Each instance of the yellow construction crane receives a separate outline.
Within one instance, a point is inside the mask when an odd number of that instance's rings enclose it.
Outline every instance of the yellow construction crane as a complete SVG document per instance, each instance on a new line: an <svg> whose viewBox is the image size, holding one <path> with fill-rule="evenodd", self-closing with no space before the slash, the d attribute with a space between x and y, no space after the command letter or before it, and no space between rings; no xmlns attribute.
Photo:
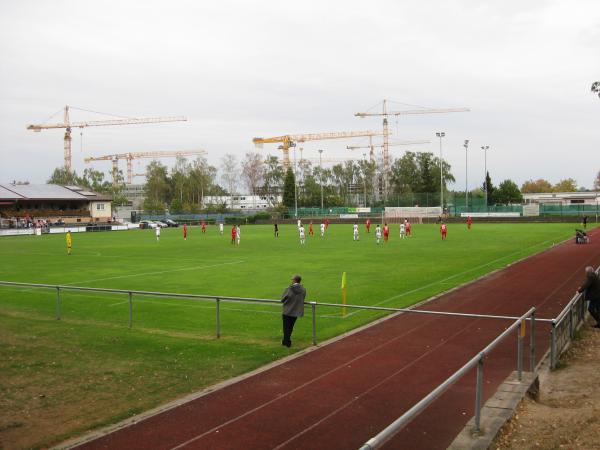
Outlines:
<svg viewBox="0 0 600 450"><path fill-rule="evenodd" d="M379 148L383 148L384 146L383 144L379 144L373 145L370 141L370 145L356 146L347 146L346 148L350 150L365 149L370 149L370 161L375 161L374 149L375 147ZM391 146L399 146L410 145L427 144L432 142L428 140L408 140L406 141L400 141L388 143L388 147Z"/></svg>
<svg viewBox="0 0 600 450"><path fill-rule="evenodd" d="M283 151L283 165L286 169L290 166L289 151L290 147L295 147L297 142L303 143L302 142L322 140L337 139L360 137L375 136L382 135L382 132L378 131L360 131L356 132L334 132L322 133L304 134L286 135L267 138L254 138L253 143L257 146L261 146L266 143L282 143L278 148Z"/></svg>
<svg viewBox="0 0 600 450"><path fill-rule="evenodd" d="M64 166L69 172L71 169L71 132L72 128L81 128L99 126L110 126L138 124L157 123L168 122L185 121L188 119L182 116L170 117L131 118L77 122L71 122L69 118L69 106L65 106L63 123L49 124L28 125L27 129L35 132L39 132L44 129L65 128L64 143Z"/></svg>
<svg viewBox="0 0 600 450"><path fill-rule="evenodd" d="M355 113L356 118L357 117L363 118L371 116L383 116L383 165L384 195L387 195L389 182L388 175L390 170L389 149L389 139L388 116L395 116L419 114L449 113L454 112L467 112L471 110L468 108L439 108L435 109L429 108L425 108L396 111L387 111L387 100L384 98L382 112L373 113L371 112L363 112Z"/></svg>
<svg viewBox="0 0 600 450"><path fill-rule="evenodd" d="M101 156L97 157L88 157L84 159L85 163L89 163L95 161L104 161L108 160L112 161L113 167L113 183L116 183L116 175L118 172L118 161L124 158L127 162L127 180L128 184L131 184L133 179L133 165L132 161L135 159L147 158L178 157L198 155L204 155L207 153L203 150L196 150L194 151L167 151L145 152L134 152ZM135 176L140 176L140 174L135 174Z"/></svg>

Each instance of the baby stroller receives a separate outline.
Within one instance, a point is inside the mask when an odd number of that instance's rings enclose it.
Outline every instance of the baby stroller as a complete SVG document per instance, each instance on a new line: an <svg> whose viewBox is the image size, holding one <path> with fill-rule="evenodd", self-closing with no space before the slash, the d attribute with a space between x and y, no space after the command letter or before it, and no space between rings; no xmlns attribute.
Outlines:
<svg viewBox="0 0 600 450"><path fill-rule="evenodd" d="M590 239L586 232L580 229L576 229L575 242L577 244L585 244L590 242Z"/></svg>

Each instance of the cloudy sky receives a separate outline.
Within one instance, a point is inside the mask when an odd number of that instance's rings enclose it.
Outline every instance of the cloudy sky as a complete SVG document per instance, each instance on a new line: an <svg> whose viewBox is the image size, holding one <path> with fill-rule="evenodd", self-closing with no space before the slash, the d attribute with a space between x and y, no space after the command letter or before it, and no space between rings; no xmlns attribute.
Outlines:
<svg viewBox="0 0 600 450"><path fill-rule="evenodd" d="M390 148L395 157L407 150L440 152L435 132L444 130L443 154L452 166L457 190L465 187L465 139L470 139L468 167L470 189L483 180L484 168L482 145L489 145L487 165L495 184L509 177L519 184L528 179L545 178L553 182L570 177L589 188L600 166L600 99L589 91L593 81L600 80L600 3L596 0L562 1L315 1L217 1L26 1L0 2L0 182L23 180L41 183L63 162L62 130L26 131L28 123L60 122L64 105L126 117L185 115L189 122L118 127L96 127L73 131L73 168L80 173L86 167L82 158L120 152L205 149L210 163L218 166L225 152L242 156L253 149L252 137L300 133L381 129L381 118L355 118L354 113L381 108L383 98L391 100L390 109L403 110L415 105L427 107L470 107L472 112L437 115L404 116L389 123L395 140L431 139L431 145ZM318 148L331 157L349 156L345 146L367 144L365 139L303 143L305 157L318 157ZM73 109L71 121L100 120L110 117ZM262 153L278 154L275 145L263 147ZM135 171L143 171L147 161L140 162ZM97 164L97 168L108 170L109 164ZM362 158L362 150L351 154Z"/></svg>

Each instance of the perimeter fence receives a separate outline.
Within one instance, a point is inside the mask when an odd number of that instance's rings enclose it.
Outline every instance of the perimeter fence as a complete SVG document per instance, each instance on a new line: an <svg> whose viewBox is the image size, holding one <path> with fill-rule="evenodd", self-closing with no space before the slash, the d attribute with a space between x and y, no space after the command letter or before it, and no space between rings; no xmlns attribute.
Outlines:
<svg viewBox="0 0 600 450"><path fill-rule="evenodd" d="M472 369L477 366L474 418L475 433L481 432L481 410L484 361L489 352L514 331L518 329L517 340L517 365L518 380L522 382L523 356L523 339L525 335L525 322L530 322L530 351L529 360L531 374L536 372L535 357L535 322L551 322L550 343L550 368L554 370L560 357L569 347L577 331L584 323L586 310L586 301L583 294L577 292L555 319L535 319L535 308L531 308L528 312L514 321L506 330L463 366L445 380L431 392L382 431L367 441L359 450L374 450L381 447L400 431L412 420ZM600 267L596 270L596 274L600 274Z"/></svg>
<svg viewBox="0 0 600 450"><path fill-rule="evenodd" d="M317 345L317 307L350 309L391 313L405 313L483 319L511 320L511 324L489 344L425 397L378 434L365 443L360 450L373 450L380 447L395 435L428 406L473 369L477 368L475 392L475 431L480 432L481 413L484 381L483 376L484 362L494 348L516 331L517 350L516 367L519 382L522 378L525 356L523 345L526 333L526 323L529 322L530 331L529 356L529 371L533 374L536 370L536 344L535 331L536 323L551 324L550 341L550 368L555 369L559 358L569 346L577 330L582 324L585 318L585 297L577 292L555 319L536 318L536 311L533 307L520 317L463 313L358 305L348 305L311 301L304 302L310 309L312 328L312 344ZM0 281L0 286L22 289L41 289L56 291L55 310L55 319L60 320L62 316L61 307L61 294L66 291L77 291L107 293L124 295L127 299L129 318L128 327L133 328L134 312L134 297L157 297L215 302L215 336L221 338L221 304L225 302L264 304L281 307L280 300L252 298L174 293L85 287L65 285L41 284ZM600 273L599 267L595 273Z"/></svg>

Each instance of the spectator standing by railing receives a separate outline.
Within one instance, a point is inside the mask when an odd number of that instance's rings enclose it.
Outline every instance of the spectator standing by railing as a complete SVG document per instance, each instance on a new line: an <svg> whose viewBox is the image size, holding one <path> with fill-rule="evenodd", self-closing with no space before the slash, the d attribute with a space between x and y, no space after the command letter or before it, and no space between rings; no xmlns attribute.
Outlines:
<svg viewBox="0 0 600 450"><path fill-rule="evenodd" d="M291 279L292 283L284 292L282 296L283 310L282 318L283 322L283 333L282 346L291 347L291 337L295 323L298 317L302 317L304 313L304 301L306 294L305 288L301 284L301 279L300 275L296 275Z"/></svg>
<svg viewBox="0 0 600 450"><path fill-rule="evenodd" d="M589 301L588 309L591 315L597 322L594 328L600 328L600 280L597 273L594 270L592 266L585 267L586 280L582 286L578 290L578 292L583 293L585 300Z"/></svg>

